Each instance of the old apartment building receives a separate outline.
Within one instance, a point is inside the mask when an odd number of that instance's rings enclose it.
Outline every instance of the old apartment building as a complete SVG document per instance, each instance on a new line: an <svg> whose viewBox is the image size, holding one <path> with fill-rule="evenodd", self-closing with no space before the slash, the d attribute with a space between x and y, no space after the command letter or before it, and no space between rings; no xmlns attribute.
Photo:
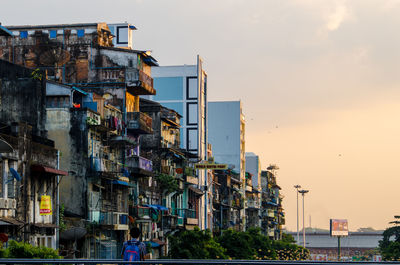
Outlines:
<svg viewBox="0 0 400 265"><path fill-rule="evenodd" d="M54 146L54 142L48 138L45 128L46 116L45 101L46 95L45 80L33 74L32 70L5 61L0 59L0 104L1 108L0 119L0 140L11 148L1 151L0 166L0 233L6 234L9 238L23 240L39 246L56 247L57 233L56 229L59 219L57 207L59 203L58 185L60 176L68 177L66 172L58 169L58 153Z"/></svg>

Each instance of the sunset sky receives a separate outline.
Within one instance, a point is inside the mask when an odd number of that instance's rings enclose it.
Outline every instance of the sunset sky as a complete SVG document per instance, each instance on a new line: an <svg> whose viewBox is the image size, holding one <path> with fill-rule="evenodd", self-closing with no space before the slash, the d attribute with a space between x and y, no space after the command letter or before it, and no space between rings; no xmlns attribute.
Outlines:
<svg viewBox="0 0 400 265"><path fill-rule="evenodd" d="M173 0L82 0L57 1L51 0L4 0L0 12L0 22L5 25L99 22L130 22L138 28L134 33L134 48L154 51L153 55L161 65L194 64L197 53L203 57L208 77L209 100L242 100L246 119L246 151L259 154L264 169L271 163L279 165L278 180L282 188L288 230L296 230L296 194L293 185L298 184L311 191L306 196L306 226L311 216L312 227L329 228L329 218L348 219L351 231L363 227L385 228L395 215L400 213L400 73L400 1L396 0Z"/></svg>

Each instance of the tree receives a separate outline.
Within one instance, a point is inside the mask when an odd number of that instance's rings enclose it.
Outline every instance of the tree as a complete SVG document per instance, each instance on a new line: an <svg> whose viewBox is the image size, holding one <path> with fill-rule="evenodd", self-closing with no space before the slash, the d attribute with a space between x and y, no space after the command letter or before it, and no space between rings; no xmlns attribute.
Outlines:
<svg viewBox="0 0 400 265"><path fill-rule="evenodd" d="M394 226L387 228L383 233L383 238L379 243L379 248L382 255L383 260L400 260L400 229L399 222L400 216L394 216L395 220L391 222L390 223L390 224L394 224Z"/></svg>
<svg viewBox="0 0 400 265"><path fill-rule="evenodd" d="M225 250L222 246L213 239L209 230L202 231L196 226L195 229L191 231L191 230L182 231L175 235L170 238L171 245L169 255L171 258L178 259L226 259Z"/></svg>
<svg viewBox="0 0 400 265"><path fill-rule="evenodd" d="M282 241L285 242L290 243L294 243L296 242L294 238L291 234L283 233L282 234Z"/></svg>
<svg viewBox="0 0 400 265"><path fill-rule="evenodd" d="M231 258L236 259L254 259L257 253L253 247L252 237L246 232L239 232L229 229L222 232L224 233L219 237L215 240L226 250L226 254Z"/></svg>

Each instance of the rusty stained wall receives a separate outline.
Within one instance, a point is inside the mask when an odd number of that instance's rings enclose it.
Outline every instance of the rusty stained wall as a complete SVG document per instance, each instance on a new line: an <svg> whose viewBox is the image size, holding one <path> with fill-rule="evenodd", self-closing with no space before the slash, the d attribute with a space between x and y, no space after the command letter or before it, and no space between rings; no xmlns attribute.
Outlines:
<svg viewBox="0 0 400 265"><path fill-rule="evenodd" d="M25 122L31 125L34 134L39 136L46 137L45 127L46 113L46 97L45 82L42 80L36 80L31 77L31 71L23 67L0 60L0 106L1 110L0 115L0 121L9 125L13 122Z"/></svg>
<svg viewBox="0 0 400 265"><path fill-rule="evenodd" d="M0 36L0 59L7 60L33 69L38 68L42 69L48 78L62 83L73 84L83 88L84 90L102 95L108 94L108 103L117 106L122 106L126 91L125 86L126 76L130 73L135 72L137 68L145 68L146 65L140 62L138 53L131 51L109 47L113 44L107 41L107 34L100 30L96 32L85 34L84 37L79 37L75 34L71 34L69 30L65 30L65 34L58 34L56 39L50 39L49 34L38 30L33 34L29 34L27 38L23 39L19 37L4 37ZM133 102L128 102L128 105L133 105ZM99 43L104 46L99 47Z"/></svg>
<svg viewBox="0 0 400 265"><path fill-rule="evenodd" d="M86 185L85 174L85 158L82 158L82 153L76 153L76 148L81 146L80 142L77 143L71 135L72 126L71 121L72 116L70 108L47 108L47 117L46 128L48 131L48 137L55 142L55 146L60 152L60 169L68 171L69 175L61 178L59 189L60 191L60 203L64 204L66 211L75 215L83 216L85 207L83 197L84 199L84 189ZM75 135L80 133L73 132L72 134Z"/></svg>
<svg viewBox="0 0 400 265"><path fill-rule="evenodd" d="M88 162L89 162L87 151L88 152L86 120L86 111L83 109L57 108L49 108L46 128L48 131L49 138L55 141L57 147L60 151L60 168L64 170L68 171L69 175L62 178L60 185L60 198L61 202L65 207L65 212L67 216L78 216L85 217L86 211L86 199Z"/></svg>
<svg viewBox="0 0 400 265"><path fill-rule="evenodd" d="M18 131L11 132L10 127L2 127L2 137L13 146L14 152L6 154L2 154L3 158L12 161L16 161L16 170L22 176L22 181L17 183L17 204L16 219L29 223L38 222L49 222L54 221L53 217L41 218L38 217L39 195L38 191L40 187L46 186L45 192L51 196L53 207L53 212L55 212L56 206L56 192L55 177L39 175L34 175L30 168L34 164L38 164L54 168L57 166L57 150L50 145L39 143L35 140L36 136L32 135L32 127L25 123L17 123ZM24 240L28 240L29 233L31 233L30 226L24 226Z"/></svg>
<svg viewBox="0 0 400 265"><path fill-rule="evenodd" d="M58 34L56 39L50 39L48 33L45 33L40 30L36 30L34 34L29 34L27 38L13 37L0 37L0 58L30 68L40 68L47 72L48 77L57 81L65 83L79 83L88 81L89 61L91 58L90 52L92 47L98 45L113 45L107 34L99 30L92 33L87 33L82 37L78 37L77 34L71 34L71 30L66 29L63 34Z"/></svg>

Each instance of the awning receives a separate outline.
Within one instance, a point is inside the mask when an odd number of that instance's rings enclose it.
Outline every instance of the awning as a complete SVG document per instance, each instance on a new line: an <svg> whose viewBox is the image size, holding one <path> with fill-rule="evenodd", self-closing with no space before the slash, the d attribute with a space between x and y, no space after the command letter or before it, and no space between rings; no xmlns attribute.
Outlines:
<svg viewBox="0 0 400 265"><path fill-rule="evenodd" d="M190 190L197 194L198 195L203 195L203 191L197 188L190 186L189 185L189 190Z"/></svg>
<svg viewBox="0 0 400 265"><path fill-rule="evenodd" d="M39 228L57 228L59 227L55 224L47 223L36 223L31 225Z"/></svg>
<svg viewBox="0 0 400 265"><path fill-rule="evenodd" d="M3 26L0 25L0 36L12 36L12 32L8 30L8 29Z"/></svg>
<svg viewBox="0 0 400 265"><path fill-rule="evenodd" d="M69 174L65 171L56 169L49 167L48 167L41 165L33 165L32 164L31 169L33 172L44 173L67 176Z"/></svg>
<svg viewBox="0 0 400 265"><path fill-rule="evenodd" d="M165 245L167 243L165 242L160 240L156 238L151 240L154 241L152 242L159 244L161 247L161 245Z"/></svg>
<svg viewBox="0 0 400 265"><path fill-rule="evenodd" d="M17 220L13 218L6 217L2 217L1 219L0 217L0 223L1 221L0 225L5 225L16 226L20 226L24 225L24 222Z"/></svg>
<svg viewBox="0 0 400 265"><path fill-rule="evenodd" d="M154 205L144 204L143 206L153 208L151 209L157 210L166 211L169 209L165 207L166 206L158 205Z"/></svg>
<svg viewBox="0 0 400 265"><path fill-rule="evenodd" d="M168 211L169 209L167 207L160 205L155 205L159 210L164 211Z"/></svg>
<svg viewBox="0 0 400 265"><path fill-rule="evenodd" d="M133 185L127 182L118 180L113 180L112 183L113 184L126 186L130 187L133 186Z"/></svg>
<svg viewBox="0 0 400 265"><path fill-rule="evenodd" d="M4 140L2 139L0 139L0 153L6 153L13 152L14 150L10 144Z"/></svg>
<svg viewBox="0 0 400 265"><path fill-rule="evenodd" d="M83 90L76 87L72 86L72 89L79 92L84 95L86 95L84 96L88 95L88 93L84 91Z"/></svg>
<svg viewBox="0 0 400 265"><path fill-rule="evenodd" d="M151 248L155 248L160 247L160 244L157 243L152 241L148 241L144 243L150 243L151 247Z"/></svg>

